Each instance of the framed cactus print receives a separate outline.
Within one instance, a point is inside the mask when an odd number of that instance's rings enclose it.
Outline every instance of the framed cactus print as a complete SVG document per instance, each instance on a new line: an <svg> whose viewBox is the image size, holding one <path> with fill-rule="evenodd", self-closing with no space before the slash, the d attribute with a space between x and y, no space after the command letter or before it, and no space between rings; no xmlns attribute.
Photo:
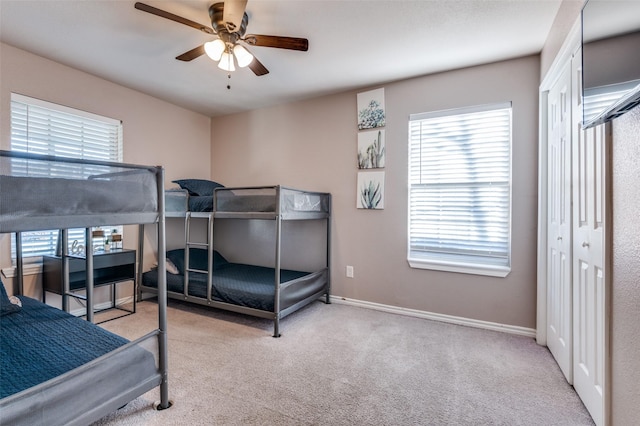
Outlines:
<svg viewBox="0 0 640 426"><path fill-rule="evenodd" d="M385 126L385 113L384 92L384 88L382 88L356 94L357 95L358 123L358 128L359 130L383 127Z"/></svg>
<svg viewBox="0 0 640 426"><path fill-rule="evenodd" d="M366 131L358 133L358 169L381 168L385 168L385 129L380 130Z"/></svg>
<svg viewBox="0 0 640 426"><path fill-rule="evenodd" d="M385 171L369 171L367 172L358 172L357 183L357 208L362 209L384 209L384 185Z"/></svg>

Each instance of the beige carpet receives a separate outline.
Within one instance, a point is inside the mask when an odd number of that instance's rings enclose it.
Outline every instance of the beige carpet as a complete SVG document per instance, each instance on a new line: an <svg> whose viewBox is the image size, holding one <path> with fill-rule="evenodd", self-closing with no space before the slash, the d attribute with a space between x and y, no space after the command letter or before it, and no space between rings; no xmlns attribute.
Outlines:
<svg viewBox="0 0 640 426"><path fill-rule="evenodd" d="M157 388L95 424L103 425L506 425L593 425L586 410L572 388L567 384L549 352L529 338L391 314L339 304L315 303L281 321L282 338L273 338L271 321L171 301L168 312L169 330L169 392L175 406L163 411L154 411L151 404L160 397ZM153 328L158 316L155 302L141 302L136 314L103 324L105 328L131 339L138 337Z"/></svg>

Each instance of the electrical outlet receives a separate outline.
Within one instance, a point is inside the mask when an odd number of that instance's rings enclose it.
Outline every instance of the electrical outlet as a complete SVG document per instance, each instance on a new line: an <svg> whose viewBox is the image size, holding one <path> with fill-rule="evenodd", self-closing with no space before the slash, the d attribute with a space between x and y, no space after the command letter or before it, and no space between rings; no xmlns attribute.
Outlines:
<svg viewBox="0 0 640 426"><path fill-rule="evenodd" d="M349 278L353 278L354 276L354 270L353 266L347 265L346 268L346 276Z"/></svg>

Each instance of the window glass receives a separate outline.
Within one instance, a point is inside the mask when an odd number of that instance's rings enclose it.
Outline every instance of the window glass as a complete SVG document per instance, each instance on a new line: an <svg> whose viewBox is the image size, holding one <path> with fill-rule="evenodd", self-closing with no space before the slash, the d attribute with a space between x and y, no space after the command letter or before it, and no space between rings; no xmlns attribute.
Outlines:
<svg viewBox="0 0 640 426"><path fill-rule="evenodd" d="M510 263L511 181L511 104L499 104L411 115L409 123L409 228L408 260L412 267L505 276L509 271Z"/></svg>

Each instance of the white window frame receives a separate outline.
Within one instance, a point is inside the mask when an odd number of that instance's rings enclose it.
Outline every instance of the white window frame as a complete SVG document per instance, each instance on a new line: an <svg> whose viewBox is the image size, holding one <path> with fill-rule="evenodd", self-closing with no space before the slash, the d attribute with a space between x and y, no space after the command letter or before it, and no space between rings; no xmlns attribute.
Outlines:
<svg viewBox="0 0 640 426"><path fill-rule="evenodd" d="M409 119L408 140L409 161L408 166L408 227L407 258L409 265L413 268L502 277L507 276L511 269L511 241L512 185L513 181L512 170L512 145L513 127L511 102L476 106L416 114L412 114ZM502 197L508 197L506 211L499 211L502 215L500 222L500 254L495 257L490 253L490 249L486 248L487 256L465 254L462 248L457 252L440 249L426 242L423 248L418 248L419 230L426 232L429 228L413 226L418 229L412 229L413 219L417 223L419 218L418 213L426 211L412 206L412 202L418 200L424 201L429 199L412 197L412 191L429 186L446 195L447 183L431 183L424 182L429 175L424 170L423 149L428 140L435 140L430 136L426 136L431 131L427 130L425 135L420 127L419 134L412 132L412 124L417 131L416 125L438 122L442 125L447 125L446 121L462 115L491 112L494 111L503 111L508 114L508 141L501 137L497 139L503 144L507 144L508 172L502 167L501 176L495 184L507 189L502 191ZM468 182L469 186L456 182L455 186L461 188L469 188L473 185L482 185L488 188L494 183L483 180L481 184ZM433 133L449 143L456 143L437 133ZM412 247L412 232L416 241L415 247ZM508 179L504 181L504 173L508 173ZM458 121L451 121L457 125ZM420 149L417 153L414 148Z"/></svg>
<svg viewBox="0 0 640 426"><path fill-rule="evenodd" d="M121 121L111 118L11 92L11 150L15 151L47 155L96 160L119 162L123 162L123 126ZM40 263L42 254L55 254L58 230L35 231L42 235L42 239L49 241L47 250L36 251L30 249L28 239L32 232L22 232L24 263ZM75 241L84 246L84 229L69 229L69 246ZM108 136L85 133L87 128L95 129L95 126L110 128ZM11 251L12 261L15 262L15 234L11 236ZM117 229L121 233L121 226L106 226L105 230ZM51 119L57 125L49 127L47 119ZM100 148L110 144L110 148L106 152ZM65 128L66 119L73 123ZM96 240L94 246L100 245L102 241Z"/></svg>

